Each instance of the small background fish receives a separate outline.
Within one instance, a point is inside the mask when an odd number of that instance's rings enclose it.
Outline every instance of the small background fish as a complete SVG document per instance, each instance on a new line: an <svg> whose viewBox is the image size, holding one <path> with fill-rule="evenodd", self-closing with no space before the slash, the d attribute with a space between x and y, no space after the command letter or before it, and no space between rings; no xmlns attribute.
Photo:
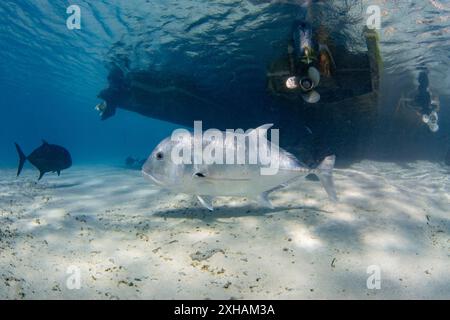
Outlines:
<svg viewBox="0 0 450 320"><path fill-rule="evenodd" d="M60 146L51 144L48 143L44 140L41 146L36 149L27 157L16 142L15 144L19 157L19 164L17 174L18 177L21 172L26 161L27 160L34 166L39 170L40 174L38 180L41 180L45 173L50 172L56 172L59 176L62 170L67 169L72 166L72 159L70 153L64 148Z"/></svg>

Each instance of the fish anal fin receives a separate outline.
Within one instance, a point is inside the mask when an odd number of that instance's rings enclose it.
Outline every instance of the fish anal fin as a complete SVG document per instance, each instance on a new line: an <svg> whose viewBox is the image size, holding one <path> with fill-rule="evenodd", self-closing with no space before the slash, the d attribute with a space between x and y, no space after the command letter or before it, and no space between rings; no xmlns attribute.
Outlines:
<svg viewBox="0 0 450 320"><path fill-rule="evenodd" d="M38 180L39 182L45 174L45 172L44 171L40 171L40 174Z"/></svg>
<svg viewBox="0 0 450 320"><path fill-rule="evenodd" d="M316 175L318 176L329 197L332 202L337 202L338 200L333 179L333 171L335 163L336 157L333 155L325 158L319 166L314 170Z"/></svg>
<svg viewBox="0 0 450 320"><path fill-rule="evenodd" d="M205 195L202 196L198 195L197 198L202 205L210 211L212 211L214 210L212 202L213 202L213 197L209 196L205 196Z"/></svg>
<svg viewBox="0 0 450 320"><path fill-rule="evenodd" d="M256 199L259 205L266 208L273 209L274 207L272 203L269 198L269 194L273 191L271 189L270 191L264 192L259 195L258 195L257 199Z"/></svg>

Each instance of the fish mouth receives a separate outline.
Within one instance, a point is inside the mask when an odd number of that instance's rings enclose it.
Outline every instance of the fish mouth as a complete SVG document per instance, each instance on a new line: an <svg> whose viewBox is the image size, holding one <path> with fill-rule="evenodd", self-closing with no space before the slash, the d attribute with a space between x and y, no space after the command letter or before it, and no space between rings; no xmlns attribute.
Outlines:
<svg viewBox="0 0 450 320"><path fill-rule="evenodd" d="M159 180L152 175L148 173L143 170L141 171L143 176L151 181L155 184L162 187L163 186L164 186L162 182L162 181Z"/></svg>

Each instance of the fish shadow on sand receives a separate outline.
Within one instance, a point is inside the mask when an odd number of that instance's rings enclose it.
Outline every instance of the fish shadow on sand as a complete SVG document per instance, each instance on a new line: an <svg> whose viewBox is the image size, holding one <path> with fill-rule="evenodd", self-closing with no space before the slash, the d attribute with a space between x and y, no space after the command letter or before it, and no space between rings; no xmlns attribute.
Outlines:
<svg viewBox="0 0 450 320"><path fill-rule="evenodd" d="M410 170L414 170L414 167L407 163L399 162L396 163L396 164L403 169Z"/></svg>
<svg viewBox="0 0 450 320"><path fill-rule="evenodd" d="M329 213L316 207L304 206L281 206L273 208L265 208L249 205L245 205L240 207L231 207L227 206L215 207L213 212L201 207L191 207L171 209L154 213L153 216L168 218L177 218L184 219L188 218L192 219L209 220L215 220L221 218L234 218L243 217L262 216L270 214L275 214L295 210Z"/></svg>
<svg viewBox="0 0 450 320"><path fill-rule="evenodd" d="M59 189L70 188L75 187L80 185L80 183L62 183L60 184L51 184L47 186L50 189Z"/></svg>

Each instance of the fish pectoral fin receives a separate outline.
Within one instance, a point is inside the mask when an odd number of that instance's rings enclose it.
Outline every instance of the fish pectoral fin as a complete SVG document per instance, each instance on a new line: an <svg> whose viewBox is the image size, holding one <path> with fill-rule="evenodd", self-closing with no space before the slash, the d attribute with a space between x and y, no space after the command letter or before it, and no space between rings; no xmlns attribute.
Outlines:
<svg viewBox="0 0 450 320"><path fill-rule="evenodd" d="M197 198L202 205L210 211L212 211L214 210L212 202L213 202L213 197L209 196L203 196L197 195Z"/></svg>
<svg viewBox="0 0 450 320"><path fill-rule="evenodd" d="M206 174L202 172L195 172L193 175L194 178L206 178Z"/></svg>
<svg viewBox="0 0 450 320"><path fill-rule="evenodd" d="M274 207L272 203L269 198L269 195L271 191L267 192L264 192L259 195L258 195L257 199L256 199L259 205L263 207L270 208L268 209L273 209Z"/></svg>
<svg viewBox="0 0 450 320"><path fill-rule="evenodd" d="M196 179L201 179L206 183L211 183L219 181L249 181L249 179L243 178L228 178L220 176L214 177L216 176L209 176L204 172L196 172L193 174L193 178Z"/></svg>

